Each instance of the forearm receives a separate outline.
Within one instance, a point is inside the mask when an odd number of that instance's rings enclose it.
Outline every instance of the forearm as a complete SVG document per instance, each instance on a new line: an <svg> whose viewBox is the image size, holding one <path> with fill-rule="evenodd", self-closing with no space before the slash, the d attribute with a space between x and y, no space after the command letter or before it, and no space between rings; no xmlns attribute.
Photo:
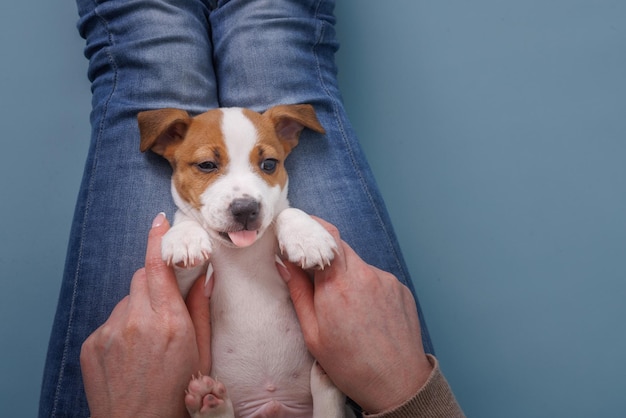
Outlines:
<svg viewBox="0 0 626 418"><path fill-rule="evenodd" d="M433 370L428 380L422 389L403 404L391 410L372 415L364 414L368 418L413 418L417 417L424 418L464 418L465 416L456 400L448 383L440 370L438 362L436 358L429 355L429 360L433 366Z"/></svg>

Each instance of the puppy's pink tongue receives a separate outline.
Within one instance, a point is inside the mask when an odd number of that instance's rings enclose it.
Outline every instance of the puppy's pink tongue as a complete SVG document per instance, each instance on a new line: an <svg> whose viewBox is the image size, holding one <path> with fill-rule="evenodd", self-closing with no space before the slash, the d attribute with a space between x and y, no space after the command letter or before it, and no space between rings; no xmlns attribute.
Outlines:
<svg viewBox="0 0 626 418"><path fill-rule="evenodd" d="M228 233L229 237L235 246L239 247L246 247L254 243L257 235L257 231L241 230L243 231L231 232Z"/></svg>

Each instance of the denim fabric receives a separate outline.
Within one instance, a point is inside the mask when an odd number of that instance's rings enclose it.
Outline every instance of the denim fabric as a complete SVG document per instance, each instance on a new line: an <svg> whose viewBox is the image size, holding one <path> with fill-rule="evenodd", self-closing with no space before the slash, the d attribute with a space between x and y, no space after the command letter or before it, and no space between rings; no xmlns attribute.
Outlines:
<svg viewBox="0 0 626 418"><path fill-rule="evenodd" d="M337 225L343 237L366 261L392 273L414 290L375 181L349 122L338 90L334 55L338 47L334 32L333 1L307 0L237 0L213 2L194 0L78 0L79 32L86 40L85 56L89 59L89 78L92 83L93 101L91 142L74 219L58 307L51 336L40 401L40 417L89 416L78 359L83 340L106 320L116 303L128 293L130 278L143 264L147 233L152 219L160 210L172 218L175 208L170 195L170 169L166 161L150 153L140 154L136 114L143 110L170 107L182 108L194 114L216 107L241 106L261 111L275 104L313 103L327 135L305 132L287 162L290 178L290 198L291 204ZM425 324L421 323L426 350L433 352Z"/></svg>

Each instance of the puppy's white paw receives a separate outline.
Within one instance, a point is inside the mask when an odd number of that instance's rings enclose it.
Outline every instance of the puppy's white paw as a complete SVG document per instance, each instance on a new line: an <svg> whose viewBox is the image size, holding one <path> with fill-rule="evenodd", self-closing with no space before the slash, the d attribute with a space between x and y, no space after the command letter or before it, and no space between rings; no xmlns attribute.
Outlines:
<svg viewBox="0 0 626 418"><path fill-rule="evenodd" d="M337 244L331 234L312 218L301 210L293 208L289 208L282 211L278 216L276 222L276 232L281 252L283 252L291 262L295 263L306 269L316 267L322 269L331 263L337 250Z"/></svg>
<svg viewBox="0 0 626 418"><path fill-rule="evenodd" d="M209 235L199 224L190 221L186 221L174 225L164 236L162 242L162 255L163 259L168 265L172 265L184 268L190 268L202 264L209 259L212 251L212 244Z"/></svg>

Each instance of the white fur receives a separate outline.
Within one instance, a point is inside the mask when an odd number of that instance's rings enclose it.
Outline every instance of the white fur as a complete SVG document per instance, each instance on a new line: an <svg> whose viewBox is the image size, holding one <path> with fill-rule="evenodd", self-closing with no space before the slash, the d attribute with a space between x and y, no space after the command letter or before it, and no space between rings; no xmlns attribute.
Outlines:
<svg viewBox="0 0 626 418"><path fill-rule="evenodd" d="M344 416L345 397L319 369L306 348L288 290L276 269L275 258L280 248L290 260L306 267L323 267L332 261L336 247L334 237L302 211L290 208L287 199L287 187L271 186L252 168L249 156L257 140L257 129L239 109L224 109L222 130L228 150L229 164L226 172L201 195L201 208L197 210L186 206L174 188L173 195L179 209L172 227L163 239L163 257L173 263L185 264L187 268L177 268L181 292L186 293L201 269L206 267L209 256L213 272L214 287L211 299L212 341L212 368L210 377L193 378L186 398L196 405L208 392L216 396L206 410L188 406L193 417L308 416L323 418ZM235 198L252 197L260 203L262 219L257 241L249 247L237 248L228 244L220 234L231 226L230 204Z"/></svg>
<svg viewBox="0 0 626 418"><path fill-rule="evenodd" d="M234 199L248 196L253 198L261 204L262 225L258 235L261 235L273 220L276 214L288 206L286 191L277 186L272 187L262 179L258 173L253 170L249 157L251 151L256 143L257 135L255 127L249 119L244 116L240 108L223 109L222 130L228 151L229 162L226 174L219 179L207 190L203 193L201 199L202 207L200 211L201 218L210 234L214 235L216 231L224 231L230 226L231 220L229 216L225 216L231 203Z"/></svg>

